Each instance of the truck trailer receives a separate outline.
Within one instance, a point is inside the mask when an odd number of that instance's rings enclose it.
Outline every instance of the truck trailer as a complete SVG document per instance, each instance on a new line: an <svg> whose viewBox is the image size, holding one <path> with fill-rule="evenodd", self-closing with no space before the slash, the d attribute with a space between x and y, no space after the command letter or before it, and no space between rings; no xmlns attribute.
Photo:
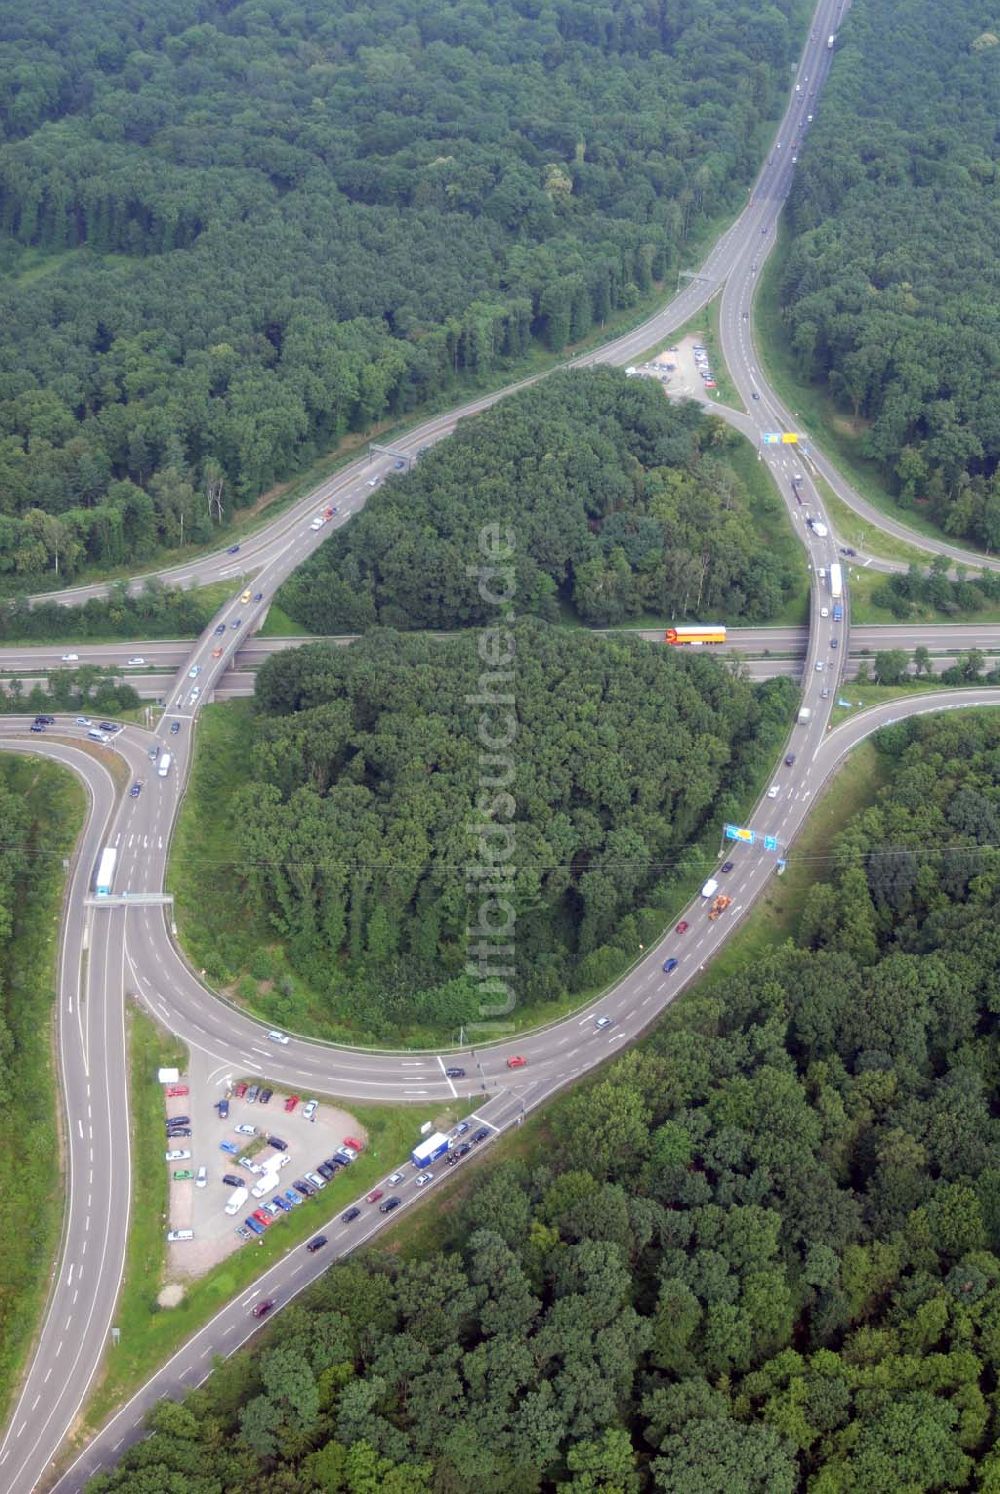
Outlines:
<svg viewBox="0 0 1000 1494"><path fill-rule="evenodd" d="M105 847L102 852L96 878L95 889L97 897L105 897L111 894L114 875L118 853L115 847Z"/></svg>
<svg viewBox="0 0 1000 1494"><path fill-rule="evenodd" d="M441 1133L434 1133L423 1140L411 1151L411 1159L414 1167L423 1169L448 1152L451 1144L448 1136Z"/></svg>

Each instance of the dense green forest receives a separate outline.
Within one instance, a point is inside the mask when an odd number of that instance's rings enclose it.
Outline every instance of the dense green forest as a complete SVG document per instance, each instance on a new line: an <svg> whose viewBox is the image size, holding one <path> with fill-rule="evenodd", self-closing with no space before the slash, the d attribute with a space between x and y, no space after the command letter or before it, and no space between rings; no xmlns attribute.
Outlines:
<svg viewBox="0 0 1000 1494"><path fill-rule="evenodd" d="M558 1103L519 1158L487 1166L434 1228L441 1247L399 1255L375 1252L329 1270L308 1297L276 1319L259 1351L227 1363L180 1407L165 1402L151 1414L157 1434L88 1486L93 1494L210 1494L230 1490L323 1494L571 1490L575 1494L898 1494L1000 1488L997 1385L1000 1368L1000 1123L996 1111L1000 968L995 889L1000 867L1000 716L964 712L897 724L877 738L890 784L838 834L803 910L795 942L706 982L667 1013L649 1040Z"/></svg>
<svg viewBox="0 0 1000 1494"><path fill-rule="evenodd" d="M138 592L131 593L127 581L112 583L105 597L92 597L79 606L64 606L55 602L38 601L31 605L25 596L0 603L0 641L5 643L59 640L101 640L111 637L134 639L195 637L205 628L215 612L218 598L215 590L167 587L155 577L149 579Z"/></svg>
<svg viewBox="0 0 1000 1494"><path fill-rule="evenodd" d="M700 856L685 871L684 852L712 823L737 813L758 782L759 766L778 750L797 691L787 679L753 685L705 654L679 654L629 637L607 638L523 619L512 629L516 738L510 752L514 772L485 764L476 699L483 666L474 631L443 640L376 629L347 649L318 643L270 657L257 675L253 752L248 781L233 795L230 846L240 899L278 939L330 1018L343 1023L346 1035L381 1038L426 1024L448 1030L485 1016L468 930L481 896L469 870L484 859L475 825L492 824L489 836L510 834L515 847L504 892L516 911L515 995L520 1008L606 982L663 927L668 886L698 876Z"/></svg>
<svg viewBox="0 0 1000 1494"><path fill-rule="evenodd" d="M791 245L779 284L787 333L802 377L824 383L844 411L863 423L862 453L876 461L891 492L951 534L996 551L1000 543L1000 297L997 277L1000 210L997 121L1000 116L1000 47L996 13L976 0L906 0L891 5L865 0L853 5L839 37L836 62L802 152L790 204Z"/></svg>
<svg viewBox="0 0 1000 1494"><path fill-rule="evenodd" d="M401 628L447 628L479 624L491 613L474 576L482 526L496 523L513 535L516 609L555 620L563 604L587 624L615 624L640 617L762 620L772 617L800 582L801 562L777 498L760 514L728 458L744 440L691 402L669 405L658 384L606 368L558 374L460 424L452 438L429 451L409 474L389 478L351 523L334 534L285 584L278 601L300 624L317 633L356 632L376 623Z"/></svg>
<svg viewBox="0 0 1000 1494"><path fill-rule="evenodd" d="M778 112L800 27L798 0L771 0L762 11L737 0L635 6L631 0L475 3L464 0L268 0L164 0L153 8L116 0L5 6L0 23L0 287L0 569L29 584L44 573L121 565L212 534L209 495L221 493L226 511L332 447L345 432L405 412L464 377L479 378L517 362L535 340L556 351L647 294L711 217L739 206L760 154L763 123Z"/></svg>

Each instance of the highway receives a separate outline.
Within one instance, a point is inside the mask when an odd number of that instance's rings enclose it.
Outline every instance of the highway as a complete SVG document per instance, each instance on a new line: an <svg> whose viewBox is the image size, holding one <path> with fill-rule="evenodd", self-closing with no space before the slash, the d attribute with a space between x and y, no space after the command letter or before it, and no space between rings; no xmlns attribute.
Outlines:
<svg viewBox="0 0 1000 1494"><path fill-rule="evenodd" d="M0 648L0 681L17 676L27 683L45 679L51 671L80 669L89 665L111 668L143 694L162 694L174 685L176 671L187 664L194 644L190 639L173 641L77 646L78 661L63 663L62 646L29 645ZM1000 623L929 624L908 622L900 624L851 625L848 648L854 653L899 649L909 652L922 645L934 652L980 649L987 652L1000 651ZM723 655L732 652L750 657L783 654L795 656L805 653L809 636L808 627L780 626L728 627L725 647L714 651ZM245 639L235 648L221 681L233 674L252 674L272 654L314 642L343 647L357 640L354 634L315 638L296 636ZM663 642L663 628L621 628L592 630L601 635L633 635L651 642ZM125 667L125 656L138 657L140 649L148 667Z"/></svg>
<svg viewBox="0 0 1000 1494"><path fill-rule="evenodd" d="M499 1133L639 1035L704 967L774 874L774 860L741 846L726 884L735 904L718 923L709 923L699 898L688 909L688 933L670 932L593 1008L510 1041L447 1054L469 1077L449 1081L441 1055L359 1050L295 1038L281 1049L267 1043L262 1026L202 987L173 944L162 893L170 839L191 760L200 707L236 673L244 650L254 658L283 640L245 642L282 582L333 529L349 521L393 465L392 457L354 463L242 545L239 555L209 556L162 575L187 586L221 578L232 580L234 596L193 645L137 645L160 673L166 709L152 734L129 725L106 750L86 741L85 729L62 723L43 737L26 737L24 720L0 719L0 745L53 755L80 774L91 795L92 810L70 878L63 924L58 1010L70 1183L65 1232L51 1297L33 1360L0 1451L0 1488L22 1494L49 1482L52 1466L105 1353L120 1279L130 1202L127 1088L122 1031L125 998L132 994L183 1041L241 1072L264 1073L276 1083L351 1099L401 1102L483 1095L478 1114ZM810 721L789 731L795 766L775 770L775 796L763 795L750 820L756 830L790 844L831 770L856 741L892 715L994 702L990 691L950 692L875 709L828 733L828 717L845 663L846 649L830 650L833 625L820 617L830 598L819 573L837 559L836 540L804 525L777 459L771 466L805 551L811 577L811 628L794 640ZM576 363L626 362L669 335L723 287L724 324L731 283L749 291L791 182L790 152L783 145L767 162L743 212L709 253L698 279L641 328ZM220 1312L93 1442L54 1487L67 1494L141 1433L141 1417L154 1399L205 1377L213 1352L228 1353L249 1334L248 1303L263 1291L284 1303L330 1262L297 1249L273 1266L262 1283ZM829 63L824 38L839 25L841 1L821 0L795 80L818 91ZM738 325L733 375L742 392L749 376L762 397L747 404L758 438L782 412L753 369L751 348ZM99 845L118 846L117 888L130 896L94 907L85 894ZM425 423L399 443L408 454L448 434L458 419L493 402L497 394ZM336 1249L360 1243L382 1223L368 1213L360 1236L348 1241L335 1220L326 1228ZM791 140L802 107L794 94L778 137ZM172 756L165 777L152 770L151 745ZM338 510L317 532L308 521L326 503ZM104 589L88 586L53 595L69 603ZM513 1074L505 1065L513 1050L527 1058L526 1068ZM113 645L108 662L121 666L129 646ZM126 782L145 782L137 799L122 793ZM681 961L673 977L661 968L668 955ZM613 1018L607 1032L594 1026L599 1012ZM848 637L847 617L836 633Z"/></svg>
<svg viewBox="0 0 1000 1494"><path fill-rule="evenodd" d="M804 137L807 113L814 113L834 54L826 49L826 35L839 30L847 0L820 0L813 15L810 35L794 78L802 92L793 92L775 137L776 142L749 192L746 207L717 240L687 284L669 303L633 330L559 366L573 369L603 363L623 367L637 362L645 352L667 339L722 291L720 326L723 355L747 409L738 412L706 401L712 411L744 432L755 444L764 431L797 429L796 418L765 385L753 345L749 311L760 270L773 244L775 226L793 181L792 146ZM129 587L136 592L151 578L186 588L226 580L236 585L283 555L292 561L287 574L324 540L331 526L313 533L308 522L328 504L338 506L337 525L346 521L395 468L392 456L355 458L280 515L259 528L231 553L232 546L130 579ZM853 489L811 441L806 471L819 471L845 503L878 528L930 554L940 553L975 569L1000 569L1000 560L922 535L885 516ZM418 459L419 451L447 437L461 420L546 376L540 373L424 421L392 441L404 464ZM38 594L32 600L74 605L108 592L108 583L98 582ZM792 459L779 449L771 468L787 475ZM878 562L879 569L905 569L894 562Z"/></svg>

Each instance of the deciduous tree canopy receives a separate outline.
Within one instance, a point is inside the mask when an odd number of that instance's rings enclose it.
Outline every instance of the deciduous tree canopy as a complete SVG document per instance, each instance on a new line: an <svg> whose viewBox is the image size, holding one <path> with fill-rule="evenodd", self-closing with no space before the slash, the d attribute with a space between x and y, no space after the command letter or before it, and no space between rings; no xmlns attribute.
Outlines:
<svg viewBox="0 0 1000 1494"><path fill-rule="evenodd" d="M10 274L0 293L0 569L26 585L57 567L63 577L86 565L112 568L210 535L208 491L222 480L227 511L330 447L347 431L408 410L461 377L482 378L516 363L535 339L556 351L648 293L710 218L738 206L757 162L762 123L776 112L792 47L793 0L773 0L761 11L736 0L636 6L630 0L486 3L463 0L269 0L268 4L173 0L139 8L125 0L39 0L7 9L0 34L0 261Z"/></svg>
<svg viewBox="0 0 1000 1494"><path fill-rule="evenodd" d="M996 131L1000 98L997 26L976 0L912 0L899 7L870 3L853 7L840 35L837 58L802 155L790 204L794 241L779 285L789 335L802 375L823 382L841 406L867 423L861 450L878 463L886 483L905 505L918 505L946 531L995 551L1000 544L1000 309L996 273L1000 225Z"/></svg>
<svg viewBox="0 0 1000 1494"><path fill-rule="evenodd" d="M496 525L513 536L517 609L555 620L563 603L589 624L614 624L640 617L761 620L773 616L796 583L801 566L777 500L763 515L753 510L745 485L726 458L741 439L690 402L670 406L657 383L601 368L555 375L462 424L451 439L427 453L410 474L391 478L356 517L327 541L284 587L279 600L295 618L314 632L354 632L376 623L406 628L453 627L481 623L491 612L474 575L482 526Z"/></svg>
<svg viewBox="0 0 1000 1494"><path fill-rule="evenodd" d="M480 635L470 632L443 640L376 630L348 649L319 643L272 656L258 673L255 745L250 780L234 798L232 835L236 867L247 892L332 1013L371 1035L428 1022L448 1027L484 1016L468 937L481 899L474 868L493 862L510 869L503 891L516 913L516 999L527 1004L597 982L614 946L634 949L642 940L634 921L690 843L755 780L760 756L774 751L785 729L795 687L781 679L756 687L707 656L677 653L630 637L605 638L525 619L512 628L509 690L516 730L501 753L483 747L482 722L491 741L505 726L506 710L484 711Z"/></svg>
<svg viewBox="0 0 1000 1494"><path fill-rule="evenodd" d="M89 1486L93 1494L143 1490L279 1487L294 1494L375 1488L479 1493L485 1489L764 1494L994 1489L1000 1471L994 1401L1000 1360L1000 1128L995 1103L1000 974L996 905L1000 812L998 714L962 712L893 726L879 738L891 784L833 840L827 878L809 892L795 945L759 955L676 1004L646 1043L551 1108L544 1137L521 1139L518 1160L495 1162L468 1181L460 1204L441 1216L442 1248L359 1258L329 1269L304 1305L281 1313L259 1352L226 1364L180 1408L164 1403L152 1415L157 1434Z"/></svg>

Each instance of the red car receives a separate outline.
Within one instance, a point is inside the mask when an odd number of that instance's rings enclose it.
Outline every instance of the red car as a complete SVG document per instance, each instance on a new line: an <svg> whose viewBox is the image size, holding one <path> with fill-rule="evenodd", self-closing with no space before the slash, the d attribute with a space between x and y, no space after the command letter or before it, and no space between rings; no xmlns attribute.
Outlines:
<svg viewBox="0 0 1000 1494"><path fill-rule="evenodd" d="M364 1149L364 1144L355 1138L351 1137L344 1138L344 1145L350 1147L355 1151L361 1153Z"/></svg>
<svg viewBox="0 0 1000 1494"><path fill-rule="evenodd" d="M233 1093L236 1098L243 1098L246 1094L248 1087L247 1082L240 1082L235 1085Z"/></svg>
<svg viewBox="0 0 1000 1494"><path fill-rule="evenodd" d="M189 1087L185 1085L172 1085L167 1088L166 1095L168 1098L175 1097L185 1097L189 1095Z"/></svg>
<svg viewBox="0 0 1000 1494"><path fill-rule="evenodd" d="M680 934L686 933L689 927L688 922L681 920L676 927L676 932Z"/></svg>
<svg viewBox="0 0 1000 1494"><path fill-rule="evenodd" d="M526 1066L527 1061L525 1057L520 1055L510 1057L506 1060L506 1064L509 1069L517 1069Z"/></svg>
<svg viewBox="0 0 1000 1494"><path fill-rule="evenodd" d="M274 1221L271 1215L262 1210L253 1210L252 1217L261 1225L267 1227L271 1225Z"/></svg>
<svg viewBox="0 0 1000 1494"><path fill-rule="evenodd" d="M380 1200L383 1196L383 1190L379 1189L373 1189L367 1196L367 1201L370 1203L374 1203Z"/></svg>
<svg viewBox="0 0 1000 1494"><path fill-rule="evenodd" d="M292 1113L300 1102L300 1098L296 1093L287 1097L284 1103L284 1109L286 1113Z"/></svg>
<svg viewBox="0 0 1000 1494"><path fill-rule="evenodd" d="M274 1299L263 1299L252 1308L252 1315L256 1318L263 1318L275 1305Z"/></svg>

